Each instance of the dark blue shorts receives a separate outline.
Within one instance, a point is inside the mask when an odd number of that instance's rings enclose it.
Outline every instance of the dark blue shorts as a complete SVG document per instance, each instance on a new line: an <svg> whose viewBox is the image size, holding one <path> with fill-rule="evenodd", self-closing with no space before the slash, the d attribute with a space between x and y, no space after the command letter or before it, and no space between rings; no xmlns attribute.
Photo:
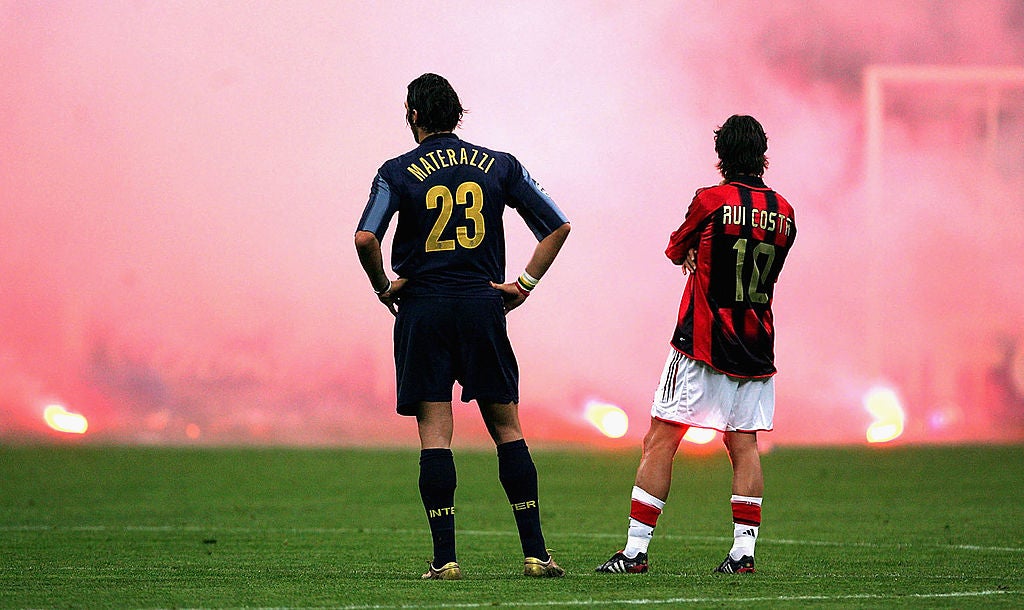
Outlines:
<svg viewBox="0 0 1024 610"><path fill-rule="evenodd" d="M463 387L461 400L500 403L518 402L518 365L508 337L502 298L497 294L493 297L408 297L401 300L394 329L394 339L397 385L397 412L402 415L416 415L419 402L451 402L455 380Z"/></svg>

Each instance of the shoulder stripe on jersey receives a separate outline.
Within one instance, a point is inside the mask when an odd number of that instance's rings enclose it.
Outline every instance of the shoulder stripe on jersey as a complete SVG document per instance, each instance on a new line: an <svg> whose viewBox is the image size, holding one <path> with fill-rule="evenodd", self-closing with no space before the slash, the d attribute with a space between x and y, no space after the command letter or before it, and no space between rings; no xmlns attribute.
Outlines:
<svg viewBox="0 0 1024 610"><path fill-rule="evenodd" d="M770 214L777 213L779 208L778 204L778 200L775 192L773 191L769 190L764 192L764 196L766 204L766 209Z"/></svg>
<svg viewBox="0 0 1024 610"><path fill-rule="evenodd" d="M753 215L753 199L751 189L743 185L736 185L738 192L740 202L744 209L744 218L748 220L741 225L740 234L743 238L752 238L753 228L751 220Z"/></svg>
<svg viewBox="0 0 1024 610"><path fill-rule="evenodd" d="M370 201L367 207L364 219L360 224L360 229L372 232L380 236L380 232L389 216L388 212L390 204L391 195L390 188L388 184L378 172L375 179Z"/></svg>
<svg viewBox="0 0 1024 610"><path fill-rule="evenodd" d="M568 222L567 218L550 196L533 180L527 170L523 166L521 177L522 182L527 186L544 209L532 209L528 206L518 205L517 210L537 240L541 240L560 226Z"/></svg>
<svg viewBox="0 0 1024 610"><path fill-rule="evenodd" d="M766 208L770 218L774 218L779 209L778 200L775 192L768 189L763 195L765 200ZM766 235L766 240L772 243L776 243L778 233L781 228L781 222L777 223L774 231L772 231L770 235Z"/></svg>
<svg viewBox="0 0 1024 610"><path fill-rule="evenodd" d="M749 187L737 185L740 200L744 208L746 222L742 225L740 234L742 239L753 239L753 200L754 194ZM739 337L745 336L746 314L746 309L737 305L731 308L731 322L733 331ZM748 281L747 272L742 279L742 283L745 287ZM748 294L745 289L742 294Z"/></svg>

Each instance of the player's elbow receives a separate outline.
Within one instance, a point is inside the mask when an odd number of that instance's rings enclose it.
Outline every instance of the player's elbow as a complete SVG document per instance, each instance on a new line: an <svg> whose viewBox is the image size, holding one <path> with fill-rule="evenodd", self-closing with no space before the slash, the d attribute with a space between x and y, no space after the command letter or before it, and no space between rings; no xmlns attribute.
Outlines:
<svg viewBox="0 0 1024 610"><path fill-rule="evenodd" d="M357 251L364 252L379 246L379 243L374 233L360 230L356 232L354 240Z"/></svg>
<svg viewBox="0 0 1024 610"><path fill-rule="evenodd" d="M566 222L553 230L540 240L540 247L547 248L553 248L556 253L565 241L571 229L570 224Z"/></svg>
<svg viewBox="0 0 1024 610"><path fill-rule="evenodd" d="M681 250L677 248L669 247L665 252L666 257L675 265L680 265L684 264L688 257L689 251L685 249Z"/></svg>

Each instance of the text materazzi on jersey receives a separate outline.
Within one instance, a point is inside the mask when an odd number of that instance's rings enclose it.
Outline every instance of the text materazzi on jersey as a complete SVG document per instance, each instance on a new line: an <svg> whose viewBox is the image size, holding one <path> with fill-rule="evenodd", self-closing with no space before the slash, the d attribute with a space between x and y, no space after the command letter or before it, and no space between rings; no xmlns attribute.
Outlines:
<svg viewBox="0 0 1024 610"><path fill-rule="evenodd" d="M412 163L406 169L421 182L428 176L439 169L457 165L468 165L473 166L487 173L493 164L494 158L487 153L474 148L459 147L458 149L451 148L439 149L427 153L419 158L417 163Z"/></svg>

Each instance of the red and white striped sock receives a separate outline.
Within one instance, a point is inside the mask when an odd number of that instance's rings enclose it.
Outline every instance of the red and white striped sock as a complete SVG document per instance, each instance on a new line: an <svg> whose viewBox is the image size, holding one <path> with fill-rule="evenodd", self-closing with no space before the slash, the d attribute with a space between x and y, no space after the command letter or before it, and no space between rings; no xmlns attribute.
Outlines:
<svg viewBox="0 0 1024 610"><path fill-rule="evenodd" d="M631 495L631 505L627 543L623 553L630 558L635 558L638 553L646 553L658 519L665 504L664 500L659 499L638 487L634 485Z"/></svg>
<svg viewBox="0 0 1024 610"><path fill-rule="evenodd" d="M734 542L729 554L735 561L746 556L753 557L761 519L761 510L762 498L736 495L732 495L731 499L734 527Z"/></svg>

